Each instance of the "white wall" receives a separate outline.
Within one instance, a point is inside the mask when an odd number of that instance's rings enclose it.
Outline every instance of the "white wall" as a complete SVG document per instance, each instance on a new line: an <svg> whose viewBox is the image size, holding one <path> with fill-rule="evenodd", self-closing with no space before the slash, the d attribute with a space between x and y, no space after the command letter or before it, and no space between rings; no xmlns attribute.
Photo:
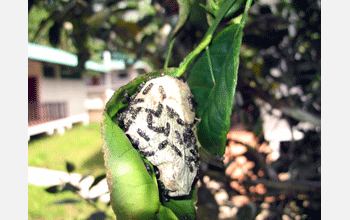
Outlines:
<svg viewBox="0 0 350 220"><path fill-rule="evenodd" d="M41 103L50 102L67 102L68 106L68 115L70 116L80 114L87 113L87 110L85 106L85 102L87 98L87 91L85 79L63 79L57 77L53 79L43 77L41 81L41 85L40 92Z"/></svg>

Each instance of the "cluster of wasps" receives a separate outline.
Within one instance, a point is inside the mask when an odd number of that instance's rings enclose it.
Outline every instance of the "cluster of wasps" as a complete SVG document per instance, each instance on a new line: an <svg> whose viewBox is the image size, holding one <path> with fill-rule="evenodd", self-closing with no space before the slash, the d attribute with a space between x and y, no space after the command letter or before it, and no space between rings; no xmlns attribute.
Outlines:
<svg viewBox="0 0 350 220"><path fill-rule="evenodd" d="M135 149L149 161L153 166L159 185L166 197L164 198L189 195L194 181L198 179L199 163L197 140L194 131L196 119L195 116L195 110L196 104L192 93L186 82L177 78L162 75L159 77L150 77L144 82L139 85L135 93L131 97L126 90L122 101L124 104L129 103L128 107L124 108L119 114L118 121L118 126L122 128ZM151 168L146 162L145 165L150 174L153 172Z"/></svg>

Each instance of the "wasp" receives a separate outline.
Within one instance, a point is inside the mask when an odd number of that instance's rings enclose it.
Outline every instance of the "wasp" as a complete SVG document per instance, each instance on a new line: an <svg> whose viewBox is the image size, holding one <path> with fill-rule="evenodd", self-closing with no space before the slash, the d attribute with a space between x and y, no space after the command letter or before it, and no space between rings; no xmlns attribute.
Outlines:
<svg viewBox="0 0 350 220"><path fill-rule="evenodd" d="M144 131L143 131L139 128L137 131L138 134L147 141L151 140L150 139L145 133Z"/></svg>
<svg viewBox="0 0 350 220"><path fill-rule="evenodd" d="M154 84L153 83L149 83L151 84L148 84L146 88L143 90L142 94L145 95L150 91Z"/></svg>

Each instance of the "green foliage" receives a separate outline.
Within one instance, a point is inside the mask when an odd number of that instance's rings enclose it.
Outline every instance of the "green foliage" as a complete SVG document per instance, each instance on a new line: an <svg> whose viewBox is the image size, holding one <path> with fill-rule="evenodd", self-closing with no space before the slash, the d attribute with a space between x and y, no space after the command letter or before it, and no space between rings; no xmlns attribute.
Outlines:
<svg viewBox="0 0 350 220"><path fill-rule="evenodd" d="M178 218L179 219L196 219L196 214L195 207L194 205L197 199L197 190L195 187L188 196L184 196L179 199L175 199L171 198L168 202L164 202L163 205L173 211Z"/></svg>
<svg viewBox="0 0 350 220"><path fill-rule="evenodd" d="M89 219L95 216L101 216L97 219L113 219L113 212L108 203L101 202L98 196L92 199L86 198L82 198L78 193L80 189L76 186L69 182L58 185L51 186L45 188L40 186L28 185L28 206L28 219ZM82 177L81 181L86 177Z"/></svg>
<svg viewBox="0 0 350 220"><path fill-rule="evenodd" d="M36 34L36 32L39 28L41 23L45 20L50 16L49 12L47 11L43 8L43 4L41 3L42 4L33 5L30 12L28 14L28 40L29 42L31 38L32 40ZM53 25L53 21L50 22L46 24L48 25L42 31L43 34L37 37L37 42L41 43L40 44L48 46L49 44L48 34L49 28Z"/></svg>
<svg viewBox="0 0 350 220"><path fill-rule="evenodd" d="M58 135L43 137L39 139L32 138L28 145L28 166L44 167L49 169L70 172L102 174L95 177L95 184L105 176L105 170L102 151L101 128L100 124L90 122L88 126L78 125L74 125L72 129L66 131L64 135ZM92 203L97 206L88 205L88 202L73 193L78 191L77 187L70 183L65 183L61 185L56 185L45 188L28 184L28 219L86 219L90 216L96 214L96 206L106 214L106 219L114 219L109 217L114 215L110 206L106 208L106 204L98 200ZM81 181L92 174L87 174L82 177Z"/></svg>
<svg viewBox="0 0 350 220"><path fill-rule="evenodd" d="M113 209L116 214L118 219L148 219L155 216L159 209L160 204L157 185L146 170L140 155L133 147L121 128L118 127L108 114L104 114L105 119L103 125L103 132L106 143L104 147L104 151L108 186L111 192L111 201Z"/></svg>
<svg viewBox="0 0 350 220"><path fill-rule="evenodd" d="M235 24L220 32L211 45L202 55L191 70L188 78L188 82L198 104L197 111L197 116L200 120L198 127L198 138L202 146L214 155L222 156L224 154L226 145L226 138L230 125L230 118L237 80L237 73L239 62L238 58L241 44L242 29L240 25Z"/></svg>

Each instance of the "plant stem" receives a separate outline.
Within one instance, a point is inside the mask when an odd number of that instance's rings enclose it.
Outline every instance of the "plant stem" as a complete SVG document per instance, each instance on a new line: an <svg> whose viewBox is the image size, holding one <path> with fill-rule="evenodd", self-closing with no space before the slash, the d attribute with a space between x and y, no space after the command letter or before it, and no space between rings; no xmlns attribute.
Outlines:
<svg viewBox="0 0 350 220"><path fill-rule="evenodd" d="M174 37L171 41L169 45L169 48L167 54L166 60L164 66L163 70L164 68L164 70L168 68L168 64L170 59L171 53L176 37Z"/></svg>
<svg viewBox="0 0 350 220"><path fill-rule="evenodd" d="M245 7L245 8L242 19L241 20L240 25L242 29L245 25L246 21L246 19L247 15L253 0L247 0Z"/></svg>
<svg viewBox="0 0 350 220"><path fill-rule="evenodd" d="M209 45L212 39L212 35L207 35L209 36L205 36L201 43L188 55L186 57L182 63L181 63L177 72L176 76L179 77L183 75L187 69L189 65L202 51L204 49Z"/></svg>

